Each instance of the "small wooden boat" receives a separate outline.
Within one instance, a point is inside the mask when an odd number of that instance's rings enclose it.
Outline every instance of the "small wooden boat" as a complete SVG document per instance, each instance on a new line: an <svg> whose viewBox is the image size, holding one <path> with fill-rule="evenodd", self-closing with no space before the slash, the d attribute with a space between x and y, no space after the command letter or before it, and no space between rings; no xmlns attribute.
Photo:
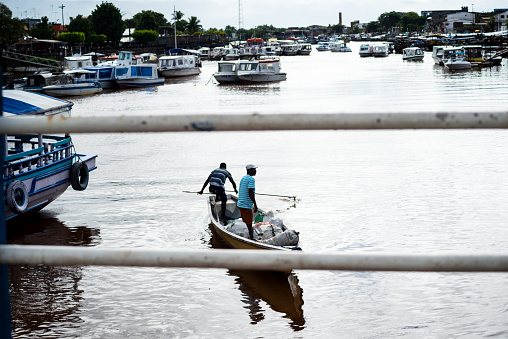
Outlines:
<svg viewBox="0 0 508 339"><path fill-rule="evenodd" d="M226 203L226 217L230 219L226 226L219 221L222 201L215 202L215 194L207 198L207 203L208 211L212 224L213 228L220 237L231 247L237 249L255 249L278 250L290 251L293 250L301 250L300 246L299 239L295 240L293 245L271 245L269 240L262 240L267 236L263 236L257 228L254 229L254 236L255 240L251 240L247 237L237 234L229 230L236 221L241 221L240 212L237 206L238 197L228 194L228 199ZM258 209L254 216L254 228L256 225L256 221L261 219L268 214L263 211ZM298 234L294 231L289 229L283 224L279 226L283 232Z"/></svg>

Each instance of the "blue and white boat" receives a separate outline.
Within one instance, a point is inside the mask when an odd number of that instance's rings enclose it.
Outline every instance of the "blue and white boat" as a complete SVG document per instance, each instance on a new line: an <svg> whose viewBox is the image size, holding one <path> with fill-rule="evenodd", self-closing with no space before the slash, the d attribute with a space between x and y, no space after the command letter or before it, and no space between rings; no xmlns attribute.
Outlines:
<svg viewBox="0 0 508 339"><path fill-rule="evenodd" d="M6 154L4 158L2 167L3 179L3 192L5 199L5 216L8 227L29 215L38 212L60 196L70 186L79 191L86 190L89 180L89 172L96 169L96 155L76 154L71 138L67 135L63 136L36 134L5 135ZM17 90L3 90L3 112L6 119L22 119L18 116L29 115L43 115L70 114L73 103L41 94Z"/></svg>
<svg viewBox="0 0 508 339"><path fill-rule="evenodd" d="M133 59L134 53L129 51L121 51L117 60L116 73L116 82L120 88L147 87L149 86L164 85L164 78L159 78L158 73L157 64L151 63L146 63L138 62L136 58Z"/></svg>

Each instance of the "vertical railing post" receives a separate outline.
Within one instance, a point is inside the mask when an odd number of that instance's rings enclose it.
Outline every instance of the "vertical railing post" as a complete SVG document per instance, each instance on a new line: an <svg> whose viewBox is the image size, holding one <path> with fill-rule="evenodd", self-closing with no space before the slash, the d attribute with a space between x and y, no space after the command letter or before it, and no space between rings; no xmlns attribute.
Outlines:
<svg viewBox="0 0 508 339"><path fill-rule="evenodd" d="M0 338L12 338L11 329L11 309L9 287L8 266L5 264L0 264ZM0 245L4 245L7 244L5 213L4 188L4 182L3 178L4 174L3 168L6 149L6 140L5 135L1 134L0 137L0 162L2 170L0 177L0 186L1 190L0 199ZM0 66L0 117L3 116L3 96L2 92L3 82L3 72Z"/></svg>

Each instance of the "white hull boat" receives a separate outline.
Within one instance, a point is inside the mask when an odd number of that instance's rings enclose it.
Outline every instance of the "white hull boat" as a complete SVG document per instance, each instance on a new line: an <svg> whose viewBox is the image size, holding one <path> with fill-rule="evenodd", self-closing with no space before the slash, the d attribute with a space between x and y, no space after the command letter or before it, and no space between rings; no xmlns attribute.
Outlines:
<svg viewBox="0 0 508 339"><path fill-rule="evenodd" d="M471 69L472 65L469 61L465 60L465 58L462 53L457 53L459 54L452 54L449 59L445 60L444 62L444 66L449 70L466 70Z"/></svg>
<svg viewBox="0 0 508 339"><path fill-rule="evenodd" d="M403 60L412 61L422 61L424 57L424 50L418 47L409 47L404 49L403 50L402 58Z"/></svg>
<svg viewBox="0 0 508 339"><path fill-rule="evenodd" d="M52 85L43 87L42 89L46 94L57 97L70 96L75 96L90 95L99 93L103 90L99 82L95 81L91 82L77 83L68 84Z"/></svg>
<svg viewBox="0 0 508 339"><path fill-rule="evenodd" d="M188 76L199 75L201 71L198 65L198 61L199 57L194 55L178 55L174 56L164 56L159 58L159 71L162 76L166 78L181 77Z"/></svg>
<svg viewBox="0 0 508 339"><path fill-rule="evenodd" d="M218 71L213 74L214 78L221 84L225 84L238 83L240 82L237 71L238 71L238 67L241 61L219 61L218 64Z"/></svg>
<svg viewBox="0 0 508 339"><path fill-rule="evenodd" d="M286 73L280 73L280 59L262 59L257 61L249 61L240 63L237 72L239 80L243 83L254 83L275 82L282 81L286 80Z"/></svg>
<svg viewBox="0 0 508 339"><path fill-rule="evenodd" d="M345 42L341 41L336 41L338 42L330 42L329 47L331 52L352 52L351 48L347 46Z"/></svg>

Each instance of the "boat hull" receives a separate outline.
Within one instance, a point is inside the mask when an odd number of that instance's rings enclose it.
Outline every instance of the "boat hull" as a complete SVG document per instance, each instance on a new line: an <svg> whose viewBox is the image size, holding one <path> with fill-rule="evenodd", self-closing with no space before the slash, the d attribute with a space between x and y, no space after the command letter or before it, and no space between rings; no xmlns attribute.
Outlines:
<svg viewBox="0 0 508 339"><path fill-rule="evenodd" d="M285 81L286 79L286 73L280 73L278 74L252 74L238 75L238 77L242 83L247 83L245 84L254 83L259 83L274 82Z"/></svg>
<svg viewBox="0 0 508 339"><path fill-rule="evenodd" d="M75 96L90 95L99 93L103 90L101 85L97 81L92 83L65 84L59 85L54 85L46 86L42 88L45 93L49 95L58 97L69 96Z"/></svg>
<svg viewBox="0 0 508 339"><path fill-rule="evenodd" d="M240 83L240 81L239 77L235 74L228 75L218 74L214 74L214 78L217 79L215 80L221 84L225 84Z"/></svg>
<svg viewBox="0 0 508 339"><path fill-rule="evenodd" d="M181 77L197 75L199 75L201 71L198 67L194 67L190 68L172 69L168 69L162 70L160 71L161 75L166 78Z"/></svg>
<svg viewBox="0 0 508 339"><path fill-rule="evenodd" d="M120 89L121 88L133 88L148 87L152 86L163 85L164 83L164 78L128 78L126 79L117 79L116 82Z"/></svg>
<svg viewBox="0 0 508 339"><path fill-rule="evenodd" d="M72 157L71 157L16 175L16 179L24 184L28 192L28 205L26 209L23 213L16 213L5 203L5 217L8 227L39 211L58 198L71 184L71 166L73 162ZM96 156L84 155L75 156L75 161L79 159L86 164L89 172L96 169ZM7 180L4 177L4 195L8 186L13 180Z"/></svg>

